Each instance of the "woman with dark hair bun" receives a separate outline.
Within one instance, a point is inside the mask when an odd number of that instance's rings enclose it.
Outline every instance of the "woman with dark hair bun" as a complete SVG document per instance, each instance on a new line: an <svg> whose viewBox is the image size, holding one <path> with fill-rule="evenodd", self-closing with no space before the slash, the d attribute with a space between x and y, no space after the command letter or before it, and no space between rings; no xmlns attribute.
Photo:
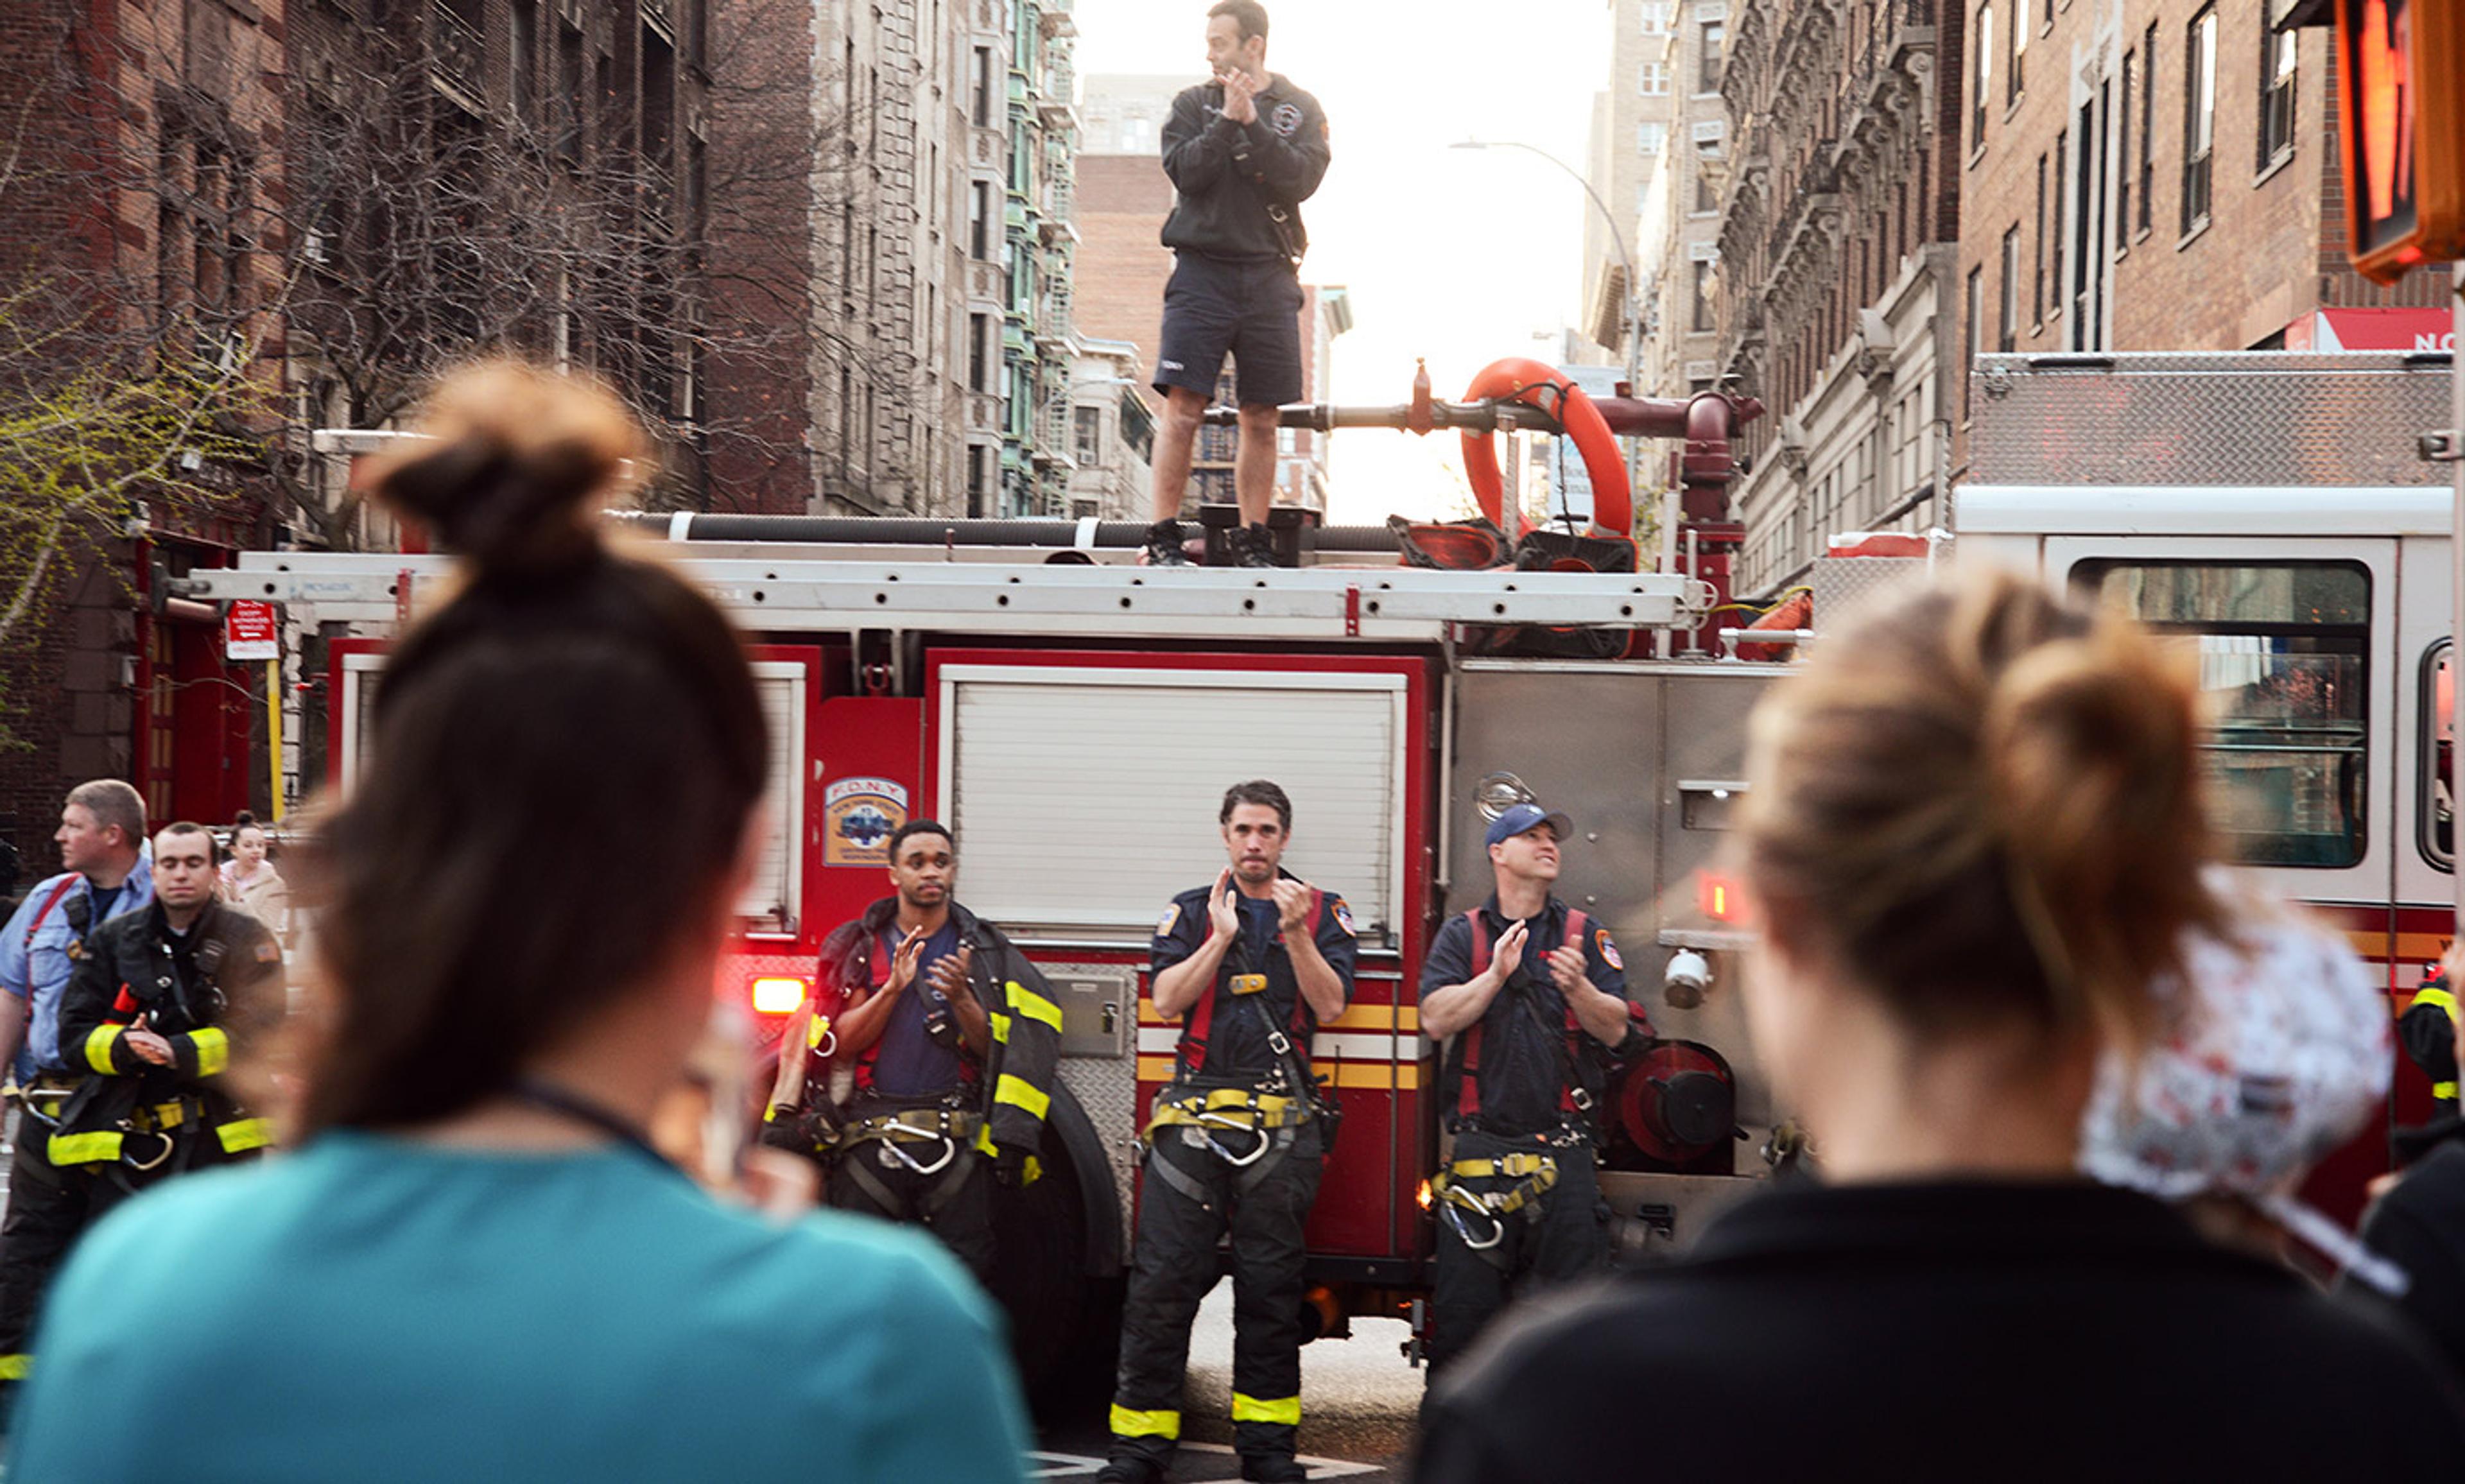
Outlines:
<svg viewBox="0 0 2465 1484"><path fill-rule="evenodd" d="M1783 1182L1711 1223L1685 1262L1537 1306L1463 1362L1433 1397L1416 1479L1435 1484L1611 1479L2280 1480L2448 1478L2465 1456L2465 1406L2410 1340L2343 1313L2282 1266L2208 1242L2177 1210L2138 1190L2099 1186L2081 1175L2083 1119L2104 1058L2144 1058L2177 1013L2188 944L2247 938L2210 884L2196 681L2136 625L2077 610L2020 577L1972 572L1845 623L1755 711L1738 852L1764 940L1740 991L1759 1062L1813 1138L1820 1174ZM2255 1116L2290 1089L2258 1076L2238 1090Z"/></svg>
<svg viewBox="0 0 2465 1484"><path fill-rule="evenodd" d="M380 471L379 493L463 559L460 589L401 639L376 693L368 767L322 825L313 852L320 953L333 993L311 1054L296 1153L233 1178L190 1177L134 1203L88 1235L53 1294L8 1466L12 1478L268 1480L1012 1480L1028 1436L991 1305L929 1237L825 1212L784 1223L714 1200L654 1152L644 1131L712 1018L714 963L758 853L768 742L740 639L711 602L659 564L611 549L596 512L646 449L622 404L601 388L516 365L494 363L448 377L430 400L426 442Z"/></svg>

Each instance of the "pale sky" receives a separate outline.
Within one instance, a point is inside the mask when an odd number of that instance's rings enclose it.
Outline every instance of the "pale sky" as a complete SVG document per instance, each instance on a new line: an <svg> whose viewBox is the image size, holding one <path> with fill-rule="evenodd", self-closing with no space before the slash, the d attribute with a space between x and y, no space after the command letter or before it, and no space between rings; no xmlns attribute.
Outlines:
<svg viewBox="0 0 2465 1484"><path fill-rule="evenodd" d="M1331 122L1332 164L1320 191L1302 210L1312 241L1302 280L1349 287L1356 327L1335 343L1333 401L1382 405L1408 400L1416 357L1427 357L1436 396L1457 398L1479 367L1509 355L1556 360L1556 329L1580 318L1582 225L1593 209L1577 182L1528 152L1449 150L1449 143L1469 138L1522 141L1584 169L1593 96L1604 83L1610 21L1604 0L1268 0L1272 22L1268 65L1318 98ZM1374 524L1390 513L1437 515L1464 498L1456 437L1358 430L1333 439L1331 521ZM1203 35L1208 0L1074 0L1077 74L1206 74Z"/></svg>

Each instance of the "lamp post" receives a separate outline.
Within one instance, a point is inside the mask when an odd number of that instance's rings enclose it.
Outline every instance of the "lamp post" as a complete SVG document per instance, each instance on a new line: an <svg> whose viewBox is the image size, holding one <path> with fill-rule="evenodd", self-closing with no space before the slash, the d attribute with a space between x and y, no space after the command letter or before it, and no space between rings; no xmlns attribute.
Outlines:
<svg viewBox="0 0 2465 1484"><path fill-rule="evenodd" d="M1464 140L1449 145L1460 150L1515 149L1537 155L1575 180L1606 222L1623 272L1627 326L1625 378L1630 396L1643 395L1639 381L1640 349L1644 331L1643 308L1635 268L1615 215L1585 175L1554 154L1530 144L1515 141ZM1627 469L1631 489L1638 481L1639 441L1631 437L1627 441Z"/></svg>

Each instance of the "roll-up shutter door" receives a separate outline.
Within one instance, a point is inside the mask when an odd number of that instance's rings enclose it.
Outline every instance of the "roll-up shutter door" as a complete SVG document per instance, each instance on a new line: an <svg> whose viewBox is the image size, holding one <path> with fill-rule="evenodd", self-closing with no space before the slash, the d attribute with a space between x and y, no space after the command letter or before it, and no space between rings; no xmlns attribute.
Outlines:
<svg viewBox="0 0 2465 1484"><path fill-rule="evenodd" d="M1259 777L1281 785L1294 803L1293 839L1285 868L1345 897L1366 943L1382 944L1400 888L1405 680L1402 676L1286 672L951 666L943 670L943 790L961 847L960 897L977 911L1014 928L1070 928L1134 937L1148 933L1175 893L1212 880L1226 861L1216 823L1225 788Z"/></svg>
<svg viewBox="0 0 2465 1484"><path fill-rule="evenodd" d="M807 665L784 661L758 661L751 665L770 742L769 771L762 805L767 827L761 856L752 879L738 907L739 916L752 920L761 930L793 934L802 895L802 851L796 848L802 837L805 791L801 785L806 748Z"/></svg>

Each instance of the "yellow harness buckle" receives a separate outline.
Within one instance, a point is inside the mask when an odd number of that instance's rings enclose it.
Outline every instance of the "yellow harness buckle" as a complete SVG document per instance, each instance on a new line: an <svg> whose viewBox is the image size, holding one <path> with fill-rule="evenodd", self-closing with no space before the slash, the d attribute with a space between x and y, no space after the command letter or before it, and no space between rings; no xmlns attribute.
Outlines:
<svg viewBox="0 0 2465 1484"><path fill-rule="evenodd" d="M1244 973L1231 976L1228 982L1229 991L1236 996L1263 992L1268 986L1268 976L1262 973Z"/></svg>

